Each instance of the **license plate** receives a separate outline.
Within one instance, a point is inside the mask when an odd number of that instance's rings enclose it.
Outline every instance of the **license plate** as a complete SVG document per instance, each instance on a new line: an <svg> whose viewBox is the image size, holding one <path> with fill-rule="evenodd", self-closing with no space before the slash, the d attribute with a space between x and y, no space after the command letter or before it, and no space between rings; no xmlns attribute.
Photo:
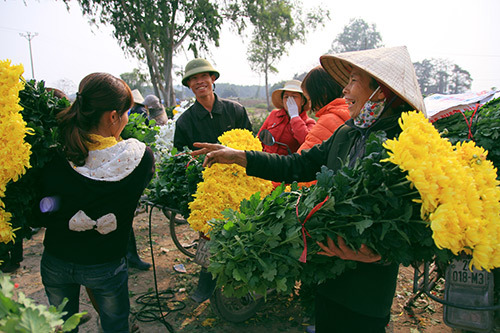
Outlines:
<svg viewBox="0 0 500 333"><path fill-rule="evenodd" d="M443 314L445 324L450 327L468 331L481 332L490 332L493 326L494 312L474 310L475 307L485 307L492 306L494 302L494 284L493 273L475 269L469 270L470 259L457 259L452 261L446 271L445 290L445 300L450 303L444 305ZM460 308L457 306L465 306L473 308L469 310Z"/></svg>
<svg viewBox="0 0 500 333"><path fill-rule="evenodd" d="M472 272L469 267L470 260L466 259L455 260L451 265L451 271L448 278L450 279L453 284L467 286L486 287L488 283L488 279L487 272L478 270L473 268Z"/></svg>
<svg viewBox="0 0 500 333"><path fill-rule="evenodd" d="M209 260L210 256L209 247L209 241L203 238L199 238L198 244L194 260L195 262L205 268L209 266Z"/></svg>

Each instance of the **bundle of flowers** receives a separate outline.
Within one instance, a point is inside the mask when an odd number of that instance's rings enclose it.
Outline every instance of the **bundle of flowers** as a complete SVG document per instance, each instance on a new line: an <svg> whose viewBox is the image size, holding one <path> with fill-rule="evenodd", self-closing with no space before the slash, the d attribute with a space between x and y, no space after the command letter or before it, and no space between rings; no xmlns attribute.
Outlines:
<svg viewBox="0 0 500 333"><path fill-rule="evenodd" d="M456 113L450 116L436 120L433 124L443 136L449 139L452 144L462 141L466 141L473 140L477 145L482 147L488 151L488 158L498 169L500 166L500 146L498 143L500 139L500 98L492 100L479 108L478 110L468 110L461 113ZM497 172L497 178L500 176Z"/></svg>
<svg viewBox="0 0 500 333"><path fill-rule="evenodd" d="M172 151L174 147L173 143L175 131L175 125L177 120L182 114L186 109L188 101L183 101L180 105L176 105L175 107L171 108L171 112L168 112L169 118L166 124L160 127L160 129L155 138L156 139L155 143L157 150L157 156L159 160L165 157L168 157L173 154L175 155L178 152L173 153Z"/></svg>
<svg viewBox="0 0 500 333"><path fill-rule="evenodd" d="M400 166L402 170L408 172L408 178L419 192L421 199L421 219L430 222L434 241L439 248L449 249L455 254L462 252L473 255L471 263L477 268L489 270L500 266L500 190L496 172L492 162L486 159L487 153L483 148L476 146L474 142L459 142L454 146L447 140L442 140L435 128L425 118L410 114L404 114L400 121L403 131L397 140L390 140L383 145L389 150L390 157L388 160Z"/></svg>
<svg viewBox="0 0 500 333"><path fill-rule="evenodd" d="M166 124L160 127L158 132L155 137L155 145L158 153L155 157L158 159L165 157L167 157L172 154L173 146L173 141L175 130L175 120L171 119L168 119Z"/></svg>
<svg viewBox="0 0 500 333"><path fill-rule="evenodd" d="M10 60L0 61L0 94L2 101L0 104L0 140L3 144L0 148L0 198L5 197L6 186L11 180L15 182L23 175L30 166L29 160L31 152L30 150L31 146L23 140L28 132L25 122L19 112L23 109L19 104L19 91L23 89L23 83L20 79L23 72L23 65L17 65L11 66ZM7 243L14 240L14 235L10 221L12 214L6 211L4 202L0 200L0 242Z"/></svg>
<svg viewBox="0 0 500 333"><path fill-rule="evenodd" d="M490 269L497 266L500 229L498 187L493 166L485 158L485 152L471 144L453 146L446 140L441 138L431 124L418 112L403 114L400 123L403 130L397 139L387 141L384 132L373 133L367 141L366 154L351 167L345 166L335 172L324 167L317 176L317 185L299 189L295 184L290 192L284 192L281 186L261 201L257 196L241 203L240 212L229 210L224 212L225 220L212 221L213 227L210 245L211 256L209 269L218 279L218 286L224 286L225 294L240 296L252 291L264 295L266 290L273 289L286 293L292 292L297 279L308 285L314 285L357 266L356 262L316 255L320 249L315 242L325 242L327 236L336 241L340 235L354 250L365 244L381 255L384 262L393 262L408 265L425 260L446 261L462 251L471 254L476 267ZM440 197L451 198L453 194L464 200L455 204L433 200ZM450 236L451 231L454 236L446 243L443 239ZM461 170L444 173L450 168ZM444 225L448 221L454 225Z"/></svg>
<svg viewBox="0 0 500 333"><path fill-rule="evenodd" d="M237 210L242 200L250 198L251 195L257 192L264 196L270 193L272 189L272 183L258 178L247 176L244 168L237 165L230 165L218 164L203 170L203 182L199 182L195 196L195 198L189 205L191 212L188 221L194 230L208 234L211 228L207 221L222 218L222 211L229 208ZM240 150L262 150L261 142L249 131L244 129L233 129L222 134L218 139L221 144L225 146Z"/></svg>
<svg viewBox="0 0 500 333"><path fill-rule="evenodd" d="M20 228L16 233L16 237L30 237L31 231L27 226L36 224L37 220L35 216L38 205L37 199L40 192L39 184L40 180L40 172L43 166L52 159L59 147L56 114L61 110L69 106L69 102L66 98L60 99L55 97L53 92L46 91L44 82L31 80L24 83L24 89L19 92L19 104L22 108L21 114L28 127L33 130L33 135L28 135L24 139L31 147L31 154L28 161L31 166L22 177L15 182L11 180L6 187L4 202L7 211L12 212L12 228ZM12 242L5 247L13 246Z"/></svg>

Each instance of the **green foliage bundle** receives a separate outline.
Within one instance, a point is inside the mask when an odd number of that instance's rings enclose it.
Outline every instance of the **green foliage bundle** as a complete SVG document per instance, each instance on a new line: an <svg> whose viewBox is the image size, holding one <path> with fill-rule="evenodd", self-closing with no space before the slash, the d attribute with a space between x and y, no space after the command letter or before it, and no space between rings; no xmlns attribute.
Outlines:
<svg viewBox="0 0 500 333"><path fill-rule="evenodd" d="M47 333L60 332L68 332L76 328L81 318L86 313L79 313L73 315L64 322L63 317L67 312L62 311L67 302L66 298L56 309L54 306L36 305L34 301L27 297L21 292L15 293L15 286L8 275L0 273L0 331L3 332L21 333L28 332Z"/></svg>
<svg viewBox="0 0 500 333"><path fill-rule="evenodd" d="M59 148L57 126L56 114L71 104L66 98L60 99L54 96L53 92L46 91L43 80L37 83L34 79L25 83L25 89L19 92L20 104L23 108L21 112L23 119L27 123L27 127L33 129L34 134L25 136L25 141L31 145L30 163L31 167L27 171L17 182L8 182L4 200L7 210L13 214L12 223L13 228L22 227L16 234L17 237L28 237L31 235L27 226L35 222L33 209L39 205L35 201L38 195L39 191L37 184L40 172L43 167L53 156ZM8 249L12 244L4 246L2 243L0 252L2 252Z"/></svg>
<svg viewBox="0 0 500 333"><path fill-rule="evenodd" d="M431 237L432 232L427 223L420 219L420 204L413 201L420 196L396 165L380 161L389 156L382 146L386 134L381 132L371 135L367 142L366 155L351 166L345 165L335 173L324 166L317 176L318 184L298 190L295 184L290 192L283 192L283 185L262 200L257 194L247 201L242 201L239 212L232 210L224 211L225 220L212 221L210 249L211 254L209 271L216 276L218 286L224 286L224 292L228 295L242 296L252 292L264 295L267 289L275 289L279 292L290 293L298 280L307 285L315 285L355 267L357 262L318 255L319 247L316 242L326 243L326 235L336 242L337 236L341 236L351 248L358 249L365 244L383 257L385 262L396 262L406 266L419 261L433 259L436 255L443 261L448 259L450 252L437 249ZM307 262L303 264L299 262L304 246L302 230L303 222L307 235Z"/></svg>
<svg viewBox="0 0 500 333"><path fill-rule="evenodd" d="M298 196L297 192L285 192L282 184L262 200L259 193L254 194L249 200L242 200L240 208L240 212L232 210L225 210L223 214L227 221L222 220L212 221L214 227L211 231L210 250L211 256L208 270L217 277L217 285L224 288L224 293L229 296L242 297L251 291L264 296L268 289L276 289L280 292L289 293L292 289L301 271L301 265L298 260L303 248L303 244L300 231L301 227L295 216L295 206ZM295 191L298 186L294 185Z"/></svg>
<svg viewBox="0 0 500 333"><path fill-rule="evenodd" d="M186 218L190 215L188 204L194 200L193 196L196 192L197 184L203 180L202 173L203 169L202 165L203 161L203 156L193 158L188 150L178 153L176 148L173 148L170 154L163 156L156 166L157 174L149 186L149 190L148 199L156 204L174 209Z"/></svg>
<svg viewBox="0 0 500 333"><path fill-rule="evenodd" d="M438 130L442 136L448 138L452 144L461 141L469 141L469 131L468 122L470 123L470 127L472 138L478 146L482 147L488 151L488 158L494 165L497 169L500 168L500 144L498 143L500 138L500 97L491 101L479 108L475 115L473 116L474 111L465 111L464 114L460 113L456 113L448 117L437 120L433 124ZM497 179L500 176L497 170Z"/></svg>
<svg viewBox="0 0 500 333"><path fill-rule="evenodd" d="M121 136L124 139L134 138L144 143L149 146L155 151L155 146L156 136L158 133L160 128L156 124L156 120L150 120L146 123L147 119L143 115L136 113L131 113L129 116L129 120L122 131Z"/></svg>

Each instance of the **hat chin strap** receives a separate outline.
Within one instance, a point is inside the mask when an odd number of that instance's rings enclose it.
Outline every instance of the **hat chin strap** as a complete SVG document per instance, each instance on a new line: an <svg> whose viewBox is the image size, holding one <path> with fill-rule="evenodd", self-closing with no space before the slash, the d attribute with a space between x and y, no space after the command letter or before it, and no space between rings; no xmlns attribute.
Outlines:
<svg viewBox="0 0 500 333"><path fill-rule="evenodd" d="M378 86L369 97L367 101L367 102L371 100L376 93L380 90L380 86Z"/></svg>

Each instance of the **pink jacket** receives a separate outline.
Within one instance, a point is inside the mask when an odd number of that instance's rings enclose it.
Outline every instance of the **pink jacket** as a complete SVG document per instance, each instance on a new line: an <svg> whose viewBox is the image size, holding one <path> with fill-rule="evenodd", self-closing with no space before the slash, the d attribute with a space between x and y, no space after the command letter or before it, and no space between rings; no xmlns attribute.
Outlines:
<svg viewBox="0 0 500 333"><path fill-rule="evenodd" d="M318 119L316 124L307 135L305 140L299 148L298 152L312 147L317 144L321 143L332 135L338 127L350 118L346 102L343 98L337 98L319 110L315 115Z"/></svg>
<svg viewBox="0 0 500 333"><path fill-rule="evenodd" d="M269 130L273 136L276 142L280 142L286 144L290 149L292 153L296 151L305 140L309 132L317 122L313 119L307 116L307 112L303 112L297 117L290 119L286 110L283 108L273 110L266 119L260 129L259 133L264 129ZM286 146L276 144L272 146L263 145L263 151L271 153L277 153L281 155L287 155L288 153Z"/></svg>

